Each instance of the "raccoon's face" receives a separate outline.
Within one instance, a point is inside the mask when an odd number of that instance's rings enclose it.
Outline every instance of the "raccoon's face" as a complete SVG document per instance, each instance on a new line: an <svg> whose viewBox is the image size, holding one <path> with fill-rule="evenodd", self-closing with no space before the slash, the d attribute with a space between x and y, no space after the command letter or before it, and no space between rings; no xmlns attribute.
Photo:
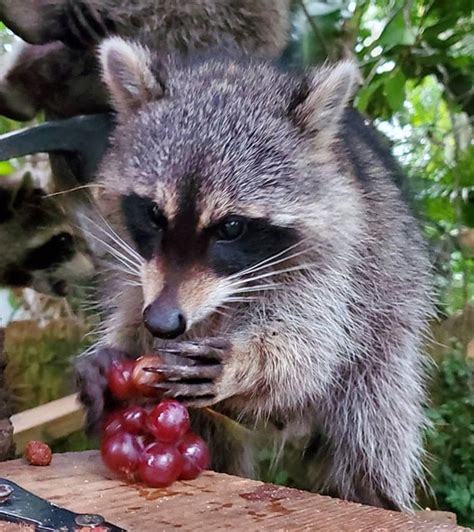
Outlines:
<svg viewBox="0 0 474 532"><path fill-rule="evenodd" d="M47 198L42 191L33 187L30 179L27 175L18 188L0 187L0 247L3 251L0 260L0 284L6 287L29 288L51 296L65 296L72 285L91 276L94 270L84 242L75 233L58 203L52 198Z"/></svg>
<svg viewBox="0 0 474 532"><path fill-rule="evenodd" d="M150 69L152 60L142 48L127 44L120 39L111 39L101 47L104 76L118 111L120 123L111 149L103 162L102 178L111 211L120 211L123 223L133 244L143 259L141 278L144 300L143 322L156 337L176 338L229 303L249 301L253 295L273 284L272 270L288 268L298 246L305 237L304 214L314 208L315 183L309 179L303 155L313 146L305 122L315 129L320 122L311 122L311 89L263 64L249 77L252 69L230 61L200 63L193 68L178 69L170 75L165 88ZM324 122L325 104L337 113L346 104L355 71L345 63L328 83L335 86L336 96L323 98L324 91L314 97L323 99L319 118ZM325 122L325 136L330 129L330 121Z"/></svg>

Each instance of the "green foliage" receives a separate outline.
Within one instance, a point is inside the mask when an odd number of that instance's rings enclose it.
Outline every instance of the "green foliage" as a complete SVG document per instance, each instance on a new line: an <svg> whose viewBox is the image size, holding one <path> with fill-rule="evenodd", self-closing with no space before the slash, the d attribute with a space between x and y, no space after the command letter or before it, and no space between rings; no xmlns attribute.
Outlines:
<svg viewBox="0 0 474 532"><path fill-rule="evenodd" d="M78 452L97 449L100 447L100 443L98 439L92 439L87 437L84 431L78 431L64 438L55 441L51 446L52 451L55 453L74 452Z"/></svg>
<svg viewBox="0 0 474 532"><path fill-rule="evenodd" d="M71 359L84 344L83 338L86 331L84 325L75 320L60 319L52 321L47 324L40 325L35 322L23 321L13 322L7 327L5 348L8 355L8 363L5 373L6 381L15 400L18 411L24 410L65 396L71 393Z"/></svg>
<svg viewBox="0 0 474 532"><path fill-rule="evenodd" d="M402 108L390 121L378 122L378 126L392 139L395 153L406 170L417 207L424 220L425 233L430 241L437 273L440 293L440 303L447 314L464 307L474 293L474 263L471 253L461 247L457 237L462 227L471 227L474 216L474 148L470 142L470 127L465 114L456 114L444 97L441 85L434 76L428 76L417 82L411 80L406 83L406 97Z"/></svg>
<svg viewBox="0 0 474 532"><path fill-rule="evenodd" d="M300 57L308 64L352 56L358 60L364 81L356 99L357 108L372 118L380 129L392 140L394 151L407 172L417 208L424 218L424 229L431 243L441 296L440 307L447 314L464 307L474 295L474 252L459 245L458 236L464 227L474 227L474 149L472 145L472 114L474 110L472 53L474 49L472 33L472 2L461 0L450 3L441 0L392 0L388 2L381 0L328 0L324 1L298 0L295 37L300 44Z"/></svg>
<svg viewBox="0 0 474 532"><path fill-rule="evenodd" d="M435 495L434 503L439 507L449 509L457 513L459 522L469 526L474 526L474 398L473 390L474 378L474 361L465 357L458 351L440 362L436 379L434 383L432 398L433 403L428 413L433 423L433 429L427 433L427 448L430 456L429 465L430 476L429 483ZM429 496L423 502L423 504L430 504Z"/></svg>

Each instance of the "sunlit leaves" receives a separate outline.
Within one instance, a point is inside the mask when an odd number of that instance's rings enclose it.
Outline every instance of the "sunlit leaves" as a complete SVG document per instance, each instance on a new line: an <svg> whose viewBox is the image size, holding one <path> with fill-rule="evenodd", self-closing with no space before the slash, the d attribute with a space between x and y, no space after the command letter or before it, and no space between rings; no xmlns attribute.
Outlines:
<svg viewBox="0 0 474 532"><path fill-rule="evenodd" d="M308 62L318 62L328 57L332 60L352 52L356 54L365 81L355 99L356 107L374 119L381 130L392 139L395 153L406 170L417 206L425 221L425 231L431 241L438 268L442 302L450 311L463 307L474 291L473 262L459 246L455 237L463 228L474 226L474 149L471 145L474 104L474 72L472 65L474 42L472 35L472 2L461 0L416 0L412 2L401 0L314 1L306 0L304 4L310 21L302 26L304 58ZM347 12L353 16L348 21Z"/></svg>
<svg viewBox="0 0 474 532"><path fill-rule="evenodd" d="M402 71L398 69L391 73L384 81L384 94L391 109L395 112L400 110L405 100L405 88L406 78Z"/></svg>
<svg viewBox="0 0 474 532"><path fill-rule="evenodd" d="M415 30L409 24L405 18L403 10L399 8L385 26L378 40L378 45L383 47L385 51L386 51L395 46L400 45L411 45L415 44Z"/></svg>
<svg viewBox="0 0 474 532"><path fill-rule="evenodd" d="M9 162L5 161L4 162L0 161L0 176L6 176L11 174L13 170L13 168L11 164Z"/></svg>

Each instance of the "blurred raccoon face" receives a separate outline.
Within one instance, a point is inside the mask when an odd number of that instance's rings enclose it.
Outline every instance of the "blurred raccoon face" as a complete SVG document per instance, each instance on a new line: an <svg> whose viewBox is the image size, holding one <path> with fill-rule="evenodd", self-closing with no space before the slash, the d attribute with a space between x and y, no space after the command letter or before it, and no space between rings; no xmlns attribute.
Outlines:
<svg viewBox="0 0 474 532"><path fill-rule="evenodd" d="M47 295L63 297L67 294L72 285L93 275L93 265L87 254L85 243L78 238L69 224L65 214L55 200L45 197L42 191L33 188L28 178L25 178L18 189L0 188L0 246L3 251L0 261L0 285L8 287L24 288L28 287Z"/></svg>

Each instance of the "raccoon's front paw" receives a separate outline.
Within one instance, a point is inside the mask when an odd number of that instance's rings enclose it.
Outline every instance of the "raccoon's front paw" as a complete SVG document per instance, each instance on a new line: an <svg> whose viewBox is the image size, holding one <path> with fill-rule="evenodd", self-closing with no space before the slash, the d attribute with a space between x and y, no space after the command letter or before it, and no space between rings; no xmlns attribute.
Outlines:
<svg viewBox="0 0 474 532"><path fill-rule="evenodd" d="M94 433L98 431L100 422L103 417L105 411L113 409L116 403L109 391L107 385L107 373L113 362L125 360L128 356L123 351L110 347L106 347L97 350L95 353L78 357L75 363L75 368L76 382L79 393L80 400L86 408L86 428L89 433Z"/></svg>
<svg viewBox="0 0 474 532"><path fill-rule="evenodd" d="M225 364L231 354L231 343L225 339L217 338L207 338L197 341L186 341L167 344L165 348L160 348L164 353L174 355L175 365L163 365L152 372L161 374L166 380L154 386L158 389L163 390L165 397L178 399L188 406L197 407L204 407L214 404L219 400L218 383L223 372Z"/></svg>

